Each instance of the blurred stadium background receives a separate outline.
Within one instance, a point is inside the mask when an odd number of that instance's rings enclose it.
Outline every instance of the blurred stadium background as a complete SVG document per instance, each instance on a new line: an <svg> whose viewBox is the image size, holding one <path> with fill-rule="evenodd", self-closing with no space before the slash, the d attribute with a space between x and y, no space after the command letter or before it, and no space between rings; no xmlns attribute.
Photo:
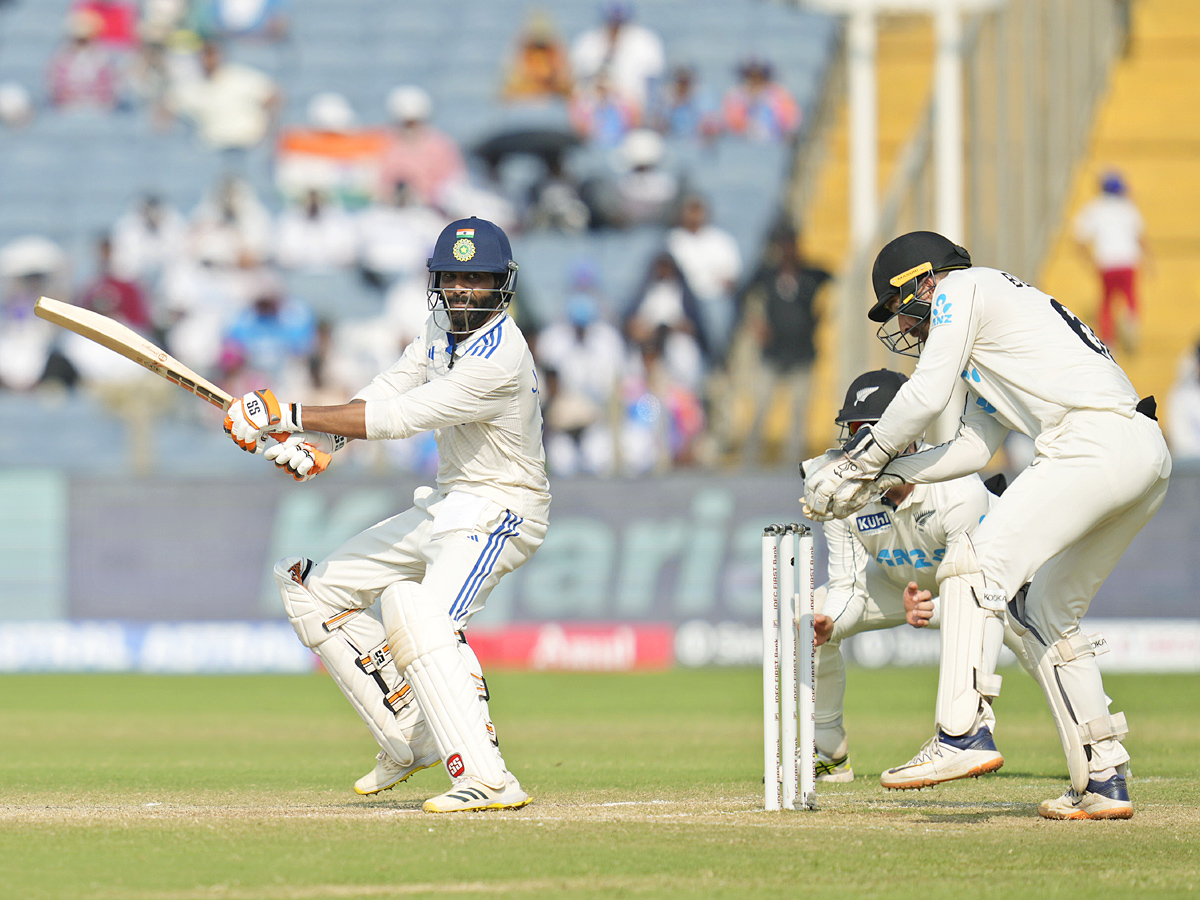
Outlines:
<svg viewBox="0 0 1200 900"><path fill-rule="evenodd" d="M1196 382L1200 316L1200 130L1190 104L1200 72L1200 1L1186 0L1000 0L963 13L955 44L948 49L930 14L893 3L870 20L877 111L875 213L866 232L852 217L851 91L862 26L831 3L701 0L415 3L408 0L298 0L224 5L216 0L142 3L3 0L0 24L0 671L308 671L315 661L294 638L268 580L270 564L287 553L318 557L361 528L402 508L437 463L427 442L379 453L359 446L320 480L298 487L230 446L210 408L40 328L27 311L37 292L100 306L96 243L131 222L149 194L177 215L181 238L159 266L116 273L139 288L148 334L231 390L288 383L303 397L344 398L395 354L423 280L417 207L439 225L477 209L508 227L522 272L517 318L533 342L557 325L608 322L626 344L589 422L636 435L596 462L556 461L551 536L534 560L504 583L471 628L484 665L599 670L754 662L758 657L758 542L763 524L797 518L795 463L832 442L832 417L851 378L866 367L905 367L878 344L864 317L870 261L883 242L903 230L938 227L935 65L960 49L962 110L961 238L978 263L1002 267L1046 289L1095 326L1096 276L1072 240L1070 222L1107 171L1120 170L1145 219L1153 263L1144 275L1138 341L1113 348L1143 395L1156 394L1164 426L1177 425ZM1169 499L1102 589L1089 616L1114 648L1101 662L1112 669L1200 671L1200 571L1193 548L1200 526L1200 471L1181 444ZM663 384L646 377L647 353L623 315L636 307L655 256L671 245L679 204L692 192L704 198L711 223L731 236L741 262L698 359ZM503 91L523 31L548 29L565 49L614 11L660 38L664 62L640 116L661 140L634 144L604 129L586 78L559 95L523 103ZM766 411L759 454L751 452L754 386L762 376L761 298L745 288L795 232L805 260L835 277L815 295L809 328L815 351L806 411L778 391ZM425 200L406 195L403 234L383 246L409 258L376 266L360 241L369 214L393 208L391 191L378 192L380 155L395 125L399 86L418 87L426 121L459 147L465 164L452 188ZM246 148L214 148L178 100L207 37L218 37L224 60L256 71L273 86L271 132ZM724 101L756 65L795 101L799 126L740 134L724 116ZM674 193L653 215L606 218L600 191L630 173L638 146ZM850 653L860 665L925 665L936 659L936 636L900 630L855 637ZM311 189L352 246L343 260L315 261L304 252L333 242L311 232L289 249L280 235L302 217ZM304 339L239 340L235 322L265 294L297 315ZM73 78L111 71L111 97L75 104L55 95L53 74L65 48L99 44L110 27L110 45L61 66ZM656 98L683 66L701 88L699 127L674 129ZM231 176L262 234L230 250L218 195ZM545 185L565 186L577 204L547 215ZM578 409L547 416L556 433L579 435ZM994 470L1019 471L1025 449L1015 443L993 461Z"/></svg>

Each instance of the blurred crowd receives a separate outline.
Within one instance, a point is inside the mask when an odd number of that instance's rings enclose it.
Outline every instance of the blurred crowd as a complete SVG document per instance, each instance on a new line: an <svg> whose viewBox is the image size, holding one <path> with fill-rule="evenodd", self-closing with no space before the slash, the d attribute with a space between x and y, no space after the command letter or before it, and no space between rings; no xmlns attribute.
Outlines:
<svg viewBox="0 0 1200 900"><path fill-rule="evenodd" d="M749 53L738 66L735 86L715 97L693 65L668 66L663 37L638 22L630 3L606 2L595 26L567 40L547 12L531 11L504 63L498 100L512 110L555 104L566 111L560 127L514 127L468 149L436 127L434 101L421 84L397 84L386 96L387 121L364 123L346 97L330 90L308 98L303 122L284 121L285 87L260 70L226 58L231 41L288 41L288 0L78 0L69 7L62 44L47 62L44 104L24 84L0 84L0 122L17 130L42 115L145 115L159 130L183 129L224 159L226 173L193 209L178 209L163 195L147 191L94 242L94 263L82 278L63 247L40 235L23 236L0 249L0 387L13 393L133 378L130 370L31 316L36 297L48 294L115 317L235 394L267 384L307 402L341 402L390 364L419 330L427 314L425 261L443 224L469 214L491 219L513 234L551 230L575 236L609 229L657 228L660 239L632 296L607 297L600 267L585 253L570 261L567 294L540 306L560 313L541 322L519 289L514 311L542 369L549 463L554 474L640 474L741 458L753 463L772 460L763 440L780 401L788 411L781 461L801 459L817 293L830 274L804 260L796 226L783 214L757 259L745 260L733 235L713 221L703 184L692 184L666 153L667 140L789 142L800 130L800 108L765 60ZM340 315L337 302L313 303L313 291L352 284L376 299L369 315ZM270 153L274 196L262 196L245 175L247 154L264 148ZM539 175L514 195L503 180L506 162L518 154L539 162ZM436 451L427 444L393 448L391 463L419 470L436 466ZM602 168L579 177L567 161L579 148L601 149ZM740 419L733 398L751 398Z"/></svg>

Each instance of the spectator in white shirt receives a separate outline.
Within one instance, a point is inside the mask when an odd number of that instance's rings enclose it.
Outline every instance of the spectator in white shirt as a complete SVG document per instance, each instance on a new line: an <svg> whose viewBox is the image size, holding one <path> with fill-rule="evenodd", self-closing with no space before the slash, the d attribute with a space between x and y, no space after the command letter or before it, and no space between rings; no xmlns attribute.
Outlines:
<svg viewBox="0 0 1200 900"><path fill-rule="evenodd" d="M244 65L223 61L220 48L210 41L201 50L201 78L176 85L168 102L175 114L192 120L203 142L215 150L241 151L260 144L272 130L281 102L281 94L275 82L266 74Z"/></svg>
<svg viewBox="0 0 1200 900"><path fill-rule="evenodd" d="M327 202L321 191L313 189L307 192L302 206L290 206L281 215L278 221L275 248L275 261L283 268L297 270L326 270L352 267L357 260L358 250L355 223L346 211L336 204Z"/></svg>
<svg viewBox="0 0 1200 900"><path fill-rule="evenodd" d="M631 4L624 2L609 2L604 7L603 24L579 35L572 44L570 55L573 70L577 83L587 84L602 74L606 74L615 90L643 111L646 107L656 81L663 76L666 66L662 40L653 30L631 22L633 11Z"/></svg>
<svg viewBox="0 0 1200 900"><path fill-rule="evenodd" d="M150 287L156 284L167 264L183 250L187 231L186 221L179 211L167 204L156 194L151 193L144 196L136 207L123 214L115 223L112 232L112 268L117 277L126 280L137 280Z"/></svg>
<svg viewBox="0 0 1200 900"><path fill-rule="evenodd" d="M1101 297L1096 330L1102 341L1111 348L1118 339L1127 351L1135 350L1138 307L1136 276L1146 254L1143 220L1136 206L1128 196L1127 186L1119 173L1109 172L1101 178L1101 195L1090 202L1080 211L1073 223L1074 236L1079 245L1087 252L1099 275L1101 283ZM1124 296L1125 314L1113 315L1118 293Z"/></svg>
<svg viewBox="0 0 1200 900"><path fill-rule="evenodd" d="M699 303L711 352L716 359L722 359L730 341L736 312L734 295L742 270L742 258L736 241L730 233L709 223L708 205L702 197L691 196L684 200L677 226L667 234L667 249L676 261Z"/></svg>
<svg viewBox="0 0 1200 900"><path fill-rule="evenodd" d="M444 223L444 217L419 201L406 182L397 182L390 203L369 206L357 215L357 224L361 266L368 281L380 289L385 289L398 278L413 274L423 269Z"/></svg>

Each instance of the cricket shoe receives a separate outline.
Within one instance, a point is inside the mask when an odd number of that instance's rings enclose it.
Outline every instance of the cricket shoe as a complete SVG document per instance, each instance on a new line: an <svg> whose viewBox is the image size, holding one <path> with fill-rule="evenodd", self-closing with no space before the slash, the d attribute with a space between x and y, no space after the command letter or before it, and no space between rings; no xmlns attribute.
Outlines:
<svg viewBox="0 0 1200 900"><path fill-rule="evenodd" d="M1134 815L1129 797L1125 778L1118 774L1104 781L1089 780L1086 790L1081 794L1070 787L1061 797L1040 803L1038 810L1040 816L1050 819L1128 819Z"/></svg>
<svg viewBox="0 0 1200 900"><path fill-rule="evenodd" d="M854 781L854 773L849 761L848 754L836 759L828 757L818 751L814 757L816 782L829 783L848 783Z"/></svg>
<svg viewBox="0 0 1200 900"><path fill-rule="evenodd" d="M359 795L371 795L387 790L404 781L418 771L438 765L440 758L435 748L419 758L415 758L413 763L407 766L403 766L382 750L377 754L377 764L372 771L355 782L354 789Z"/></svg>
<svg viewBox="0 0 1200 900"><path fill-rule="evenodd" d="M530 803L532 799L522 789L514 776L506 771L506 781L504 787L498 790L484 784L469 776L458 779L450 790L425 802L423 808L425 812L439 813L496 809L514 809L522 807Z"/></svg>
<svg viewBox="0 0 1200 900"><path fill-rule="evenodd" d="M996 748L990 729L983 727L972 735L961 737L950 737L939 731L912 760L905 764L885 771L880 778L882 786L889 789L918 789L961 778L978 776L998 770L1003 766L1003 757Z"/></svg>

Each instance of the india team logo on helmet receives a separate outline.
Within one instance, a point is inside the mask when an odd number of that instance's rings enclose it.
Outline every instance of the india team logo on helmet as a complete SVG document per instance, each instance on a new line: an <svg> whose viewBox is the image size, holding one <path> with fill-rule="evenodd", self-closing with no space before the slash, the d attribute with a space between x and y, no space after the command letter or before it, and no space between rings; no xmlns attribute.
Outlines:
<svg viewBox="0 0 1200 900"><path fill-rule="evenodd" d="M476 252L476 248L473 240L475 233L474 228L459 228L456 232L456 239L452 249L452 253L455 259L461 262L465 262L474 258Z"/></svg>
<svg viewBox="0 0 1200 900"><path fill-rule="evenodd" d="M436 241L433 254L428 261L429 279L428 284L429 310L448 313L450 318L447 330L460 335L472 332L497 313L508 307L515 292L518 265L512 258L511 246L505 232L492 222L474 217L453 222L444 228ZM447 291L461 295L465 289L444 287L443 282L455 282L461 279L447 279L444 273L469 273L494 273L494 285L472 288L469 308L460 302L458 310L452 311L452 305L446 298ZM480 295L490 295L491 299L480 302Z"/></svg>

